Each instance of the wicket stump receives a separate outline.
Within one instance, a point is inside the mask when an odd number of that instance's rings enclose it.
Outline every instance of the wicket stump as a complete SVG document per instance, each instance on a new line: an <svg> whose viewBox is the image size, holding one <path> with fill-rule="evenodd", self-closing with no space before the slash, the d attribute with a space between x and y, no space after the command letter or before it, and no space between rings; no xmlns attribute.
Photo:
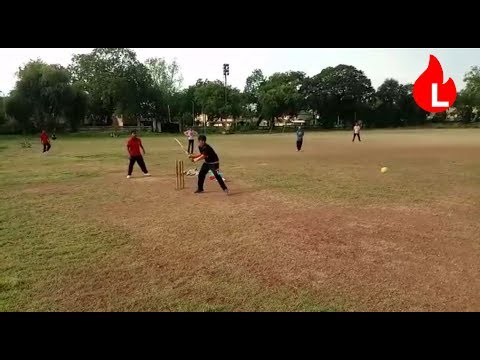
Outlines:
<svg viewBox="0 0 480 360"><path fill-rule="evenodd" d="M184 174L184 164L182 160L176 160L176 190L179 190L184 189L185 185Z"/></svg>

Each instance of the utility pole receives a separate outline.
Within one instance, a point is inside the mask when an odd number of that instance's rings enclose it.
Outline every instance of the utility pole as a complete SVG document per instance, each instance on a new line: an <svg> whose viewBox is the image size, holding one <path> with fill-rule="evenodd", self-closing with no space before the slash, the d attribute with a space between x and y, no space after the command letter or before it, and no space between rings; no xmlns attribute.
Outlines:
<svg viewBox="0 0 480 360"><path fill-rule="evenodd" d="M224 64L223 67L223 71L225 82L224 80L225 96L225 113L227 110L227 76L230 75L229 68L229 64ZM227 114L225 114L225 117L227 117Z"/></svg>
<svg viewBox="0 0 480 360"><path fill-rule="evenodd" d="M227 105L227 76L230 75L229 68L229 64L224 64L223 67L224 80L225 90L225 105Z"/></svg>

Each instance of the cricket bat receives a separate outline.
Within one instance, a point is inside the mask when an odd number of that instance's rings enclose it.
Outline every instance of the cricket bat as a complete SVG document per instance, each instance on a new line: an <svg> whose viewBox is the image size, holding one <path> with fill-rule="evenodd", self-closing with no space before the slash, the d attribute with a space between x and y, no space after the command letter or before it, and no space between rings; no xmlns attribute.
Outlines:
<svg viewBox="0 0 480 360"><path fill-rule="evenodd" d="M189 153L188 152L177 138L174 138L174 139L182 149L188 157Z"/></svg>

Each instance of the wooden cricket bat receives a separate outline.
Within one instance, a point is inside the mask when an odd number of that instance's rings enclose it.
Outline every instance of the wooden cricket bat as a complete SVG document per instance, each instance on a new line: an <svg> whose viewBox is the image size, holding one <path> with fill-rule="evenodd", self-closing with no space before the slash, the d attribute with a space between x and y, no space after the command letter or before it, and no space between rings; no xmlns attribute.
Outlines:
<svg viewBox="0 0 480 360"><path fill-rule="evenodd" d="M186 155L190 155L189 154L188 152L177 138L174 138L174 139L179 145L185 153Z"/></svg>

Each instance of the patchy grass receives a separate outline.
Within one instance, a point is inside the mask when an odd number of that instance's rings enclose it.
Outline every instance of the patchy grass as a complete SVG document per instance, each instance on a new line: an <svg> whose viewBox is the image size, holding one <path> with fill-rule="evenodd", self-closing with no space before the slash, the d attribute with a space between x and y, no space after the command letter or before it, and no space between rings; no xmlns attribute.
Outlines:
<svg viewBox="0 0 480 360"><path fill-rule="evenodd" d="M130 182L125 179L126 164L125 138L68 137L55 140L50 154L42 155L39 143L23 150L14 138L1 139L0 180L0 311L411 311L480 311L480 245L478 217L480 213L480 148L479 130L420 130L416 131L364 131L362 143L351 143L349 132L306 133L304 151L296 153L294 134L209 136L209 141L218 153L233 195L225 197L215 182L207 180L207 193L194 196L195 179L186 177L186 190L175 192L174 161L185 157L171 136L145 138L146 160L153 178L142 178L137 167ZM390 167L386 175L379 172L381 165Z"/></svg>

